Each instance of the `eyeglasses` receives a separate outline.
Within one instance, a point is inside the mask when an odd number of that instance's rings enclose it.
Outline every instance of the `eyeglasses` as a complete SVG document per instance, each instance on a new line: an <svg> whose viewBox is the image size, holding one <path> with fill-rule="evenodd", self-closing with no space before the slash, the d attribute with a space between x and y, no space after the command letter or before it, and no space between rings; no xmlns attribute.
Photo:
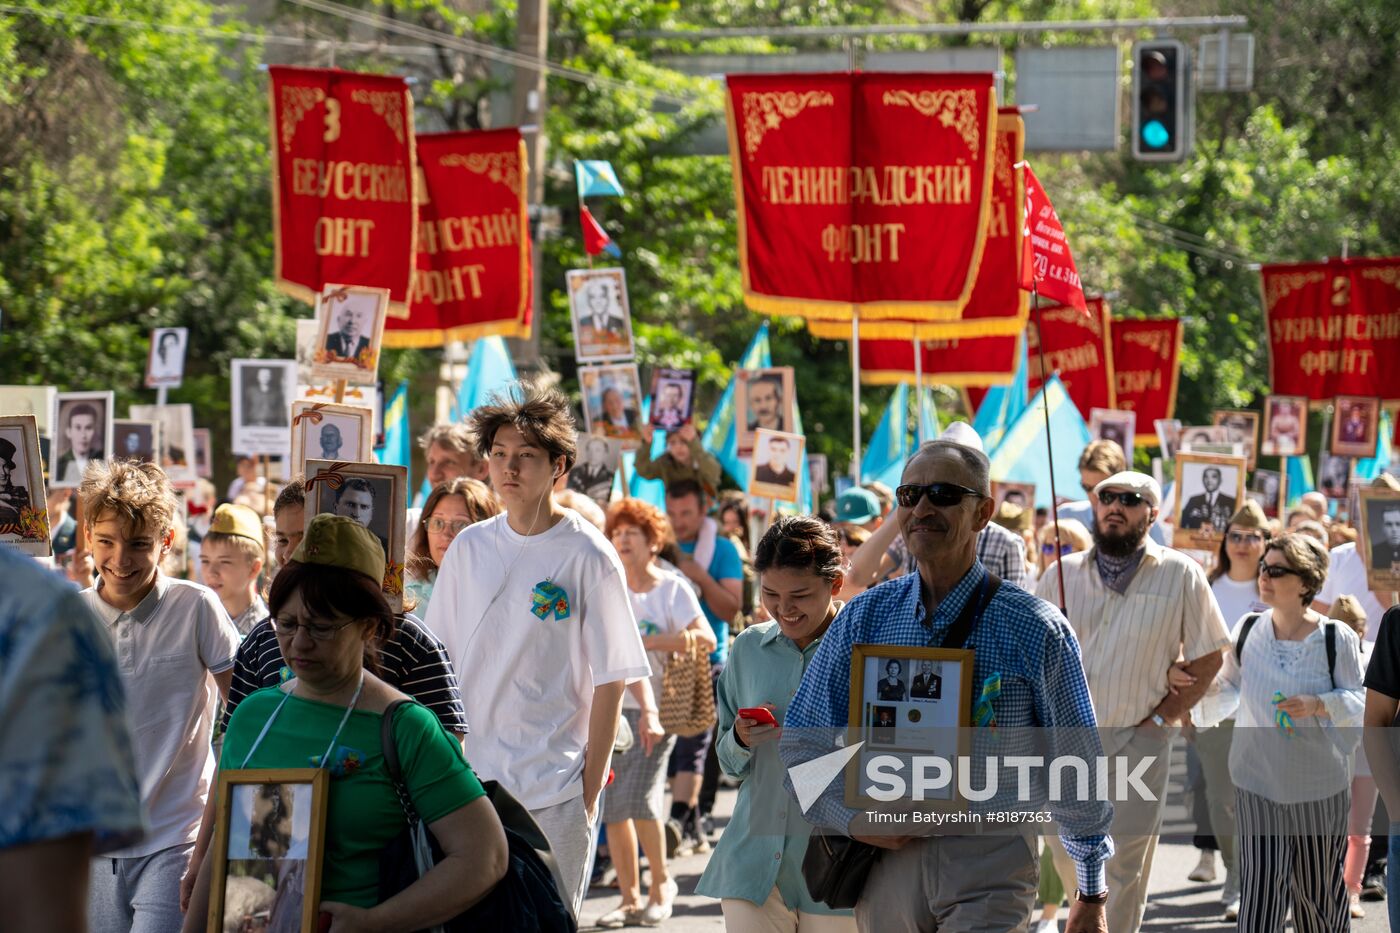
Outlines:
<svg viewBox="0 0 1400 933"><path fill-rule="evenodd" d="M1125 492L1114 492L1106 490L1098 493L1099 502L1103 505L1110 506L1116 501L1129 508L1136 507L1144 502L1145 498L1141 493L1129 491Z"/></svg>
<svg viewBox="0 0 1400 933"><path fill-rule="evenodd" d="M280 636L295 636L298 628L302 628L315 641L328 641L334 638L340 630L354 623L355 619L336 625L324 625L304 623L297 620L274 618L272 622L275 633Z"/></svg>
<svg viewBox="0 0 1400 933"><path fill-rule="evenodd" d="M1267 564L1261 559L1259 566L1259 573L1272 579L1278 579L1287 575L1301 576L1300 572L1290 567L1284 565L1274 564Z"/></svg>
<svg viewBox="0 0 1400 933"><path fill-rule="evenodd" d="M427 521L427 529L430 534L439 535L449 534L454 537L474 522L467 520L449 521L434 517Z"/></svg>
<svg viewBox="0 0 1400 933"><path fill-rule="evenodd" d="M1041 545L1041 554L1048 556L1055 555L1056 549L1054 544L1048 542ZM1074 552L1073 545L1067 544L1061 544L1059 548L1059 555L1064 556Z"/></svg>
<svg viewBox="0 0 1400 933"><path fill-rule="evenodd" d="M898 486L895 491L897 503L904 508L915 508L925 496L936 507L945 508L957 506L967 497L987 498L982 493L956 484L946 483L933 483L931 484L906 484Z"/></svg>
<svg viewBox="0 0 1400 933"><path fill-rule="evenodd" d="M1262 535L1239 532L1228 532L1227 539L1229 543L1237 545L1262 543L1265 539Z"/></svg>

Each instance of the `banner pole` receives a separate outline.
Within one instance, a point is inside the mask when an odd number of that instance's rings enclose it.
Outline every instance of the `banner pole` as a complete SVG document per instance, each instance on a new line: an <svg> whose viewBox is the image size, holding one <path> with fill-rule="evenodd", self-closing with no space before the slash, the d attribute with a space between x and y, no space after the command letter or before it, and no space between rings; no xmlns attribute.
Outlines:
<svg viewBox="0 0 1400 933"><path fill-rule="evenodd" d="M1062 562L1060 525L1057 510L1057 497L1053 456L1053 440L1046 392L1049 376L1046 369L1043 334L1043 311L1039 304L1037 285L1032 281L1032 303L1036 313L1036 322L1038 341L1037 349L1040 366L1041 388L1041 402L1044 415L1051 494L1050 515L1054 528L1056 559L1055 564L1057 571L1060 612L1067 617L1064 576Z"/></svg>
<svg viewBox="0 0 1400 933"><path fill-rule="evenodd" d="M915 383L914 410L914 432L916 450L925 441L921 434L922 426L922 400L923 378L920 340L911 337L914 355Z"/></svg>
<svg viewBox="0 0 1400 933"><path fill-rule="evenodd" d="M851 470L856 486L861 484L861 465L860 358L859 307L852 305L852 340L851 347L852 369L852 396L853 456Z"/></svg>

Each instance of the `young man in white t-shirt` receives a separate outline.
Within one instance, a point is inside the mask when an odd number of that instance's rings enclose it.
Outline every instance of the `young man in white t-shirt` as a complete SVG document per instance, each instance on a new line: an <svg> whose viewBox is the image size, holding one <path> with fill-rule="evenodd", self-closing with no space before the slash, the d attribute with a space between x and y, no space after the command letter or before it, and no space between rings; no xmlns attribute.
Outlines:
<svg viewBox="0 0 1400 933"><path fill-rule="evenodd" d="M549 839L566 888L561 894L577 913L585 891L594 848L598 800L607 775L626 684L648 676L650 668L636 626L620 560L599 530L553 500L552 486L576 461L576 427L566 398L559 392L524 383L473 412L468 423L506 513L464 529L444 555L425 623L444 643L457 674L472 732L466 739L467 757L482 780L497 780L529 809Z"/></svg>

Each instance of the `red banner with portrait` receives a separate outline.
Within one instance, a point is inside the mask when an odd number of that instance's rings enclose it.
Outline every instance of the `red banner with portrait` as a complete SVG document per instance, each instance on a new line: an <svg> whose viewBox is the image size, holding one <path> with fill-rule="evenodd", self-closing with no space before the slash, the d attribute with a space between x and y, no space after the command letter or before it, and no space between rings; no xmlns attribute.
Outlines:
<svg viewBox="0 0 1400 933"><path fill-rule="evenodd" d="M1393 364L1400 356L1400 258L1370 258L1284 265L1265 265L1261 270L1262 297L1270 352L1270 381L1272 394L1304 396L1318 404L1339 395L1376 396L1388 404L1400 402L1400 368Z"/></svg>
<svg viewBox="0 0 1400 933"><path fill-rule="evenodd" d="M997 112L992 74L830 73L728 76L730 151L738 212L739 254L746 305L759 312L848 321L857 308L862 318L934 321L957 320L970 300L990 224Z"/></svg>
<svg viewBox="0 0 1400 933"><path fill-rule="evenodd" d="M1153 421L1173 418L1177 394L1183 328L1180 319L1114 319L1111 324L1112 359L1115 383L1116 408L1136 412L1136 444L1154 446L1159 443Z"/></svg>
<svg viewBox="0 0 1400 933"><path fill-rule="evenodd" d="M1028 370L1028 391L1033 396L1041 388L1042 380L1039 341L1044 336L1045 369L1052 373L1058 371L1069 395L1084 418L1088 421L1092 407L1116 409L1113 349L1110 334L1111 325L1108 305L1102 297L1086 299L1089 314L1068 305L1056 305L1044 308L1033 314L1027 328L1029 361ZM1036 325L1038 321L1043 321L1043 336Z"/></svg>
<svg viewBox="0 0 1400 933"><path fill-rule="evenodd" d="M271 66L269 87L276 283L284 291L311 304L326 283L387 288L390 293L390 317L405 317L415 251L414 161L412 100L403 77L353 73L339 70Z"/></svg>
<svg viewBox="0 0 1400 933"><path fill-rule="evenodd" d="M387 322L384 344L395 347L429 347L486 336L526 337L530 334L532 307L531 249L527 210L527 158L523 140L516 127L497 130L418 135L417 157L420 174L416 266L410 296L410 317Z"/></svg>

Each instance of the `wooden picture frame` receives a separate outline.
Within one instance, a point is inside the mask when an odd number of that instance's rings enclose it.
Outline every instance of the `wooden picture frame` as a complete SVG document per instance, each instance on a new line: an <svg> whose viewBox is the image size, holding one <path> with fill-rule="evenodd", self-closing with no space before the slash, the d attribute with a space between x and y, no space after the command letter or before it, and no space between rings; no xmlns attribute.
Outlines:
<svg viewBox="0 0 1400 933"><path fill-rule="evenodd" d="M795 373L793 367L772 367L752 370L741 369L736 372L735 409L735 427L738 452L743 455L754 450L755 432L760 428L792 434L796 424ZM762 409L758 412L751 411L751 405L756 401ZM766 417L769 423L762 423Z"/></svg>
<svg viewBox="0 0 1400 933"><path fill-rule="evenodd" d="M335 461L372 462L372 448L373 410L364 407L298 400L292 403L291 454L291 475L305 475L308 452L316 452L316 459ZM336 429L334 438L328 438L331 428ZM328 443L338 443L338 447L327 447Z"/></svg>
<svg viewBox="0 0 1400 933"><path fill-rule="evenodd" d="M1331 424L1330 451L1333 455L1357 458L1370 458L1376 455L1380 405L1380 398L1356 396L1337 396L1334 402L1334 413Z"/></svg>
<svg viewBox="0 0 1400 933"><path fill-rule="evenodd" d="M805 437L798 434L758 429L755 433L754 448L750 464L750 480L748 492L750 496L769 498L779 501L794 502L798 500L805 453ZM776 465L772 459L775 454L781 460ZM774 444L782 445L774 451Z"/></svg>
<svg viewBox="0 0 1400 933"><path fill-rule="evenodd" d="M1260 413L1248 410L1223 409L1212 411L1213 425L1226 427L1227 433L1228 442L1243 444L1248 470L1254 470L1256 465L1258 446Z"/></svg>
<svg viewBox="0 0 1400 933"><path fill-rule="evenodd" d="M386 554L386 567L382 590L395 614L403 611L406 538L407 467L372 463L308 459L305 463L306 491L305 526L308 530L314 515L325 513L348 515L358 521L380 540Z"/></svg>
<svg viewBox="0 0 1400 933"><path fill-rule="evenodd" d="M577 432L577 460L567 475L565 487L586 496L606 510L611 497L622 458L622 443L620 439L605 437L584 432Z"/></svg>
<svg viewBox="0 0 1400 933"><path fill-rule="evenodd" d="M585 422L588 433L618 439L622 442L624 450L637 450L642 443L641 432L642 389L636 363L614 363L579 368L578 376L582 393ZM620 408L609 413L610 392L616 393Z"/></svg>
<svg viewBox="0 0 1400 933"><path fill-rule="evenodd" d="M907 756L936 755L948 759L955 770L958 757L969 754L975 653L971 650L887 645L857 644L852 647L849 722L854 733L848 740L865 742L846 771L845 804L859 810L890 807L890 803L873 799L860 787L870 759L883 755ZM956 794L957 780L954 774L946 788L934 797L912 803L922 810L962 809L965 803ZM901 667L891 684L888 674L892 662Z"/></svg>
<svg viewBox="0 0 1400 933"><path fill-rule="evenodd" d="M1264 402L1263 437L1259 451L1261 455L1284 457L1306 455L1306 446L1308 399L1302 396L1269 395Z"/></svg>
<svg viewBox="0 0 1400 933"><path fill-rule="evenodd" d="M209 898L208 930L225 930L230 878L249 878L272 888L270 920L284 916L299 917L298 933L317 933L330 784L329 772L325 769L305 768L297 769L231 769L220 771L218 778Z"/></svg>
<svg viewBox="0 0 1400 933"><path fill-rule="evenodd" d="M1213 551L1218 548L1230 521L1247 494L1245 457L1180 451L1176 460L1174 519L1172 547L1180 549ZM1213 470L1218 474L1219 482L1214 490L1209 488L1208 472Z"/></svg>
<svg viewBox="0 0 1400 933"><path fill-rule="evenodd" d="M696 382L696 370L659 367L652 372L651 397L651 406L649 410L649 423L654 427L667 432L673 432L692 420L694 405L694 393Z"/></svg>
<svg viewBox="0 0 1400 933"><path fill-rule="evenodd" d="M176 388L182 384L188 345L188 329L184 327L165 327L152 329L149 342L148 357L144 383L147 388Z"/></svg>
<svg viewBox="0 0 1400 933"><path fill-rule="evenodd" d="M50 477L49 486L53 488L77 488L82 480L77 458L73 453L74 439L79 434L89 439L87 460L99 461L106 459L113 446L113 421L115 417L114 392L109 390L93 392L58 392L54 397L55 410L51 420L52 434ZM96 412L95 422L89 430L84 427L89 419L88 412ZM69 423L74 417L83 419L76 424Z"/></svg>
<svg viewBox="0 0 1400 933"><path fill-rule="evenodd" d="M1091 408L1089 426L1089 434L1095 439L1107 439L1118 443L1124 454L1127 463L1131 464L1133 460L1136 435L1136 412L1132 411L1101 408Z"/></svg>
<svg viewBox="0 0 1400 933"><path fill-rule="evenodd" d="M1247 494L1248 498L1260 504L1267 518L1283 518L1286 510L1287 494L1287 470L1271 470L1255 469L1250 478L1250 485Z"/></svg>
<svg viewBox="0 0 1400 933"><path fill-rule="evenodd" d="M566 287L570 308L570 318L577 362L584 363L630 360L635 353L625 269L611 267L607 268L569 270L566 274Z"/></svg>
<svg viewBox="0 0 1400 933"><path fill-rule="evenodd" d="M53 552L45 490L37 420L33 414L0 416L0 547L8 547L33 556L51 556Z"/></svg>
<svg viewBox="0 0 1400 933"><path fill-rule="evenodd" d="M317 298L315 312L317 335L311 359L311 375L328 383L343 380L350 383L372 385L377 382L378 366L390 296L388 289L359 286L327 284Z"/></svg>
<svg viewBox="0 0 1400 933"><path fill-rule="evenodd" d="M1400 591L1400 491L1366 485L1357 490L1359 504L1358 513L1353 520L1358 530L1357 547L1367 574L1367 585L1373 591Z"/></svg>

